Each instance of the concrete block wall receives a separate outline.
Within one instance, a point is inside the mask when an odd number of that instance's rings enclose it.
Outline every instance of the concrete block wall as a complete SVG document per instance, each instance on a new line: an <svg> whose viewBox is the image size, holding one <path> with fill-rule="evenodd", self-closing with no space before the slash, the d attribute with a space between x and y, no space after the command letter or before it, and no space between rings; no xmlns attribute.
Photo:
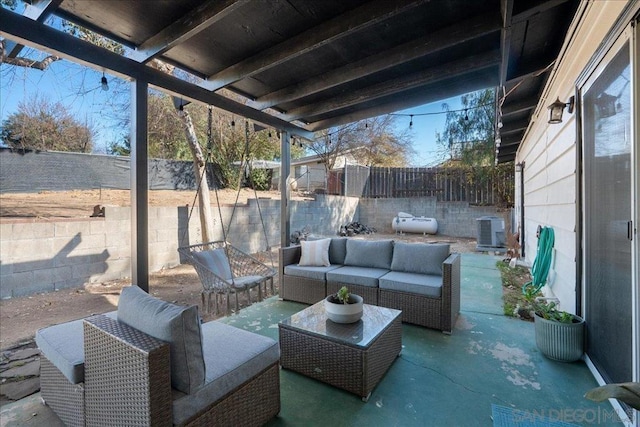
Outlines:
<svg viewBox="0 0 640 427"><path fill-rule="evenodd" d="M359 199L359 221L368 226L374 227L380 232L393 232L392 225L393 218L401 211L416 216L423 216L436 219L438 223L438 234L456 237L462 237L473 238L477 237L477 218L488 215L506 218L508 211L503 211L491 206L472 206L465 202L437 202L435 197L426 197L422 198Z"/></svg>
<svg viewBox="0 0 640 427"><path fill-rule="evenodd" d="M130 277L131 208L127 207L105 207L105 218L89 218L66 220L0 219L0 298L9 298L69 288L81 287L84 283L99 282ZM177 247L202 242L198 208L150 207L148 212L149 258L149 272L157 271L181 264ZM228 240L245 252L252 253L268 249L262 226L261 215L266 227L269 247L280 246L280 200L261 199L249 201L248 205L236 206L221 206L222 222L226 228L232 218ZM307 226L316 234L335 235L341 224L356 220L358 199L335 196L320 196L314 201L290 201L292 231ZM214 207L214 240L223 240L220 216Z"/></svg>

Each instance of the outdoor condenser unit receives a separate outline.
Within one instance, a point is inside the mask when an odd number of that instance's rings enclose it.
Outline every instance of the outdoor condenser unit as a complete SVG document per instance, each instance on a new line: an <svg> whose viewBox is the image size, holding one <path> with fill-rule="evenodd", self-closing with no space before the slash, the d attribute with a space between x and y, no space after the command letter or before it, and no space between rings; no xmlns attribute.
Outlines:
<svg viewBox="0 0 640 427"><path fill-rule="evenodd" d="M505 247L505 226L503 218L491 216L486 216L476 219L478 228L477 239L477 246L497 248L496 247Z"/></svg>

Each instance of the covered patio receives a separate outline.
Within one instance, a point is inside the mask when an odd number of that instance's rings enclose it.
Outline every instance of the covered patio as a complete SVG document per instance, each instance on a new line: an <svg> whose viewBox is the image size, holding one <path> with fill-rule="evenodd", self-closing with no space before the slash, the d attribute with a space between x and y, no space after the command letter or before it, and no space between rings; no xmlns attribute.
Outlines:
<svg viewBox="0 0 640 427"><path fill-rule="evenodd" d="M7 56L19 56L23 44L131 81L132 96L131 147L131 283L149 292L147 149L147 98L150 88L166 91L182 103L200 101L280 132L281 171L290 171L290 147L293 139L313 139L313 132L489 87L496 89L496 162L514 161L519 148L550 96L547 85L581 4L579 0L552 0L536 2L510 0L394 1L200 1L79 2L68 0L33 0L22 16L0 8L0 35L7 40ZM452 336L409 325L402 325L403 350L367 404L350 395L287 371L281 371L282 411L269 425L501 425L497 414L492 421L492 404L522 411L517 417L545 416L562 422L613 424L618 418L609 404L596 405L581 397L598 384L584 363L562 364L545 359L535 348L533 325L502 316L496 258L467 254L463 259L462 312ZM304 307L272 298L224 321L267 336L277 337L277 322ZM125 45L123 56L78 39L44 23L52 13ZM51 413L34 396L2 412L8 426L14 414L17 425L56 425ZM289 245L290 228L287 191L282 192L280 246ZM191 82L149 66L156 58L194 77ZM638 376L637 288L634 297L633 378ZM626 15L637 14L638 1L630 1ZM579 288L582 265L576 265L574 281ZM287 188L288 176L283 172L280 188ZM636 231L627 227L629 237Z"/></svg>
<svg viewBox="0 0 640 427"><path fill-rule="evenodd" d="M502 292L499 272L494 266L499 257L469 253L462 256L462 309L454 333L448 336L439 332L404 323L402 331L402 351L367 402L363 403L359 397L290 371L281 370L281 413L267 424L271 426L327 425L382 426L502 426L508 417L517 422L549 420L578 424L621 425L612 407L607 403L596 404L584 398L584 393L598 385L584 362L566 363L550 361L536 349L533 323L506 317L502 314ZM279 321L304 308L302 304L282 301L272 297L221 321L277 340ZM4 407L2 413L2 426L53 426L62 425L53 412L41 403L39 393ZM503 408L515 409L523 412L510 413ZM492 405L498 406L493 414Z"/></svg>

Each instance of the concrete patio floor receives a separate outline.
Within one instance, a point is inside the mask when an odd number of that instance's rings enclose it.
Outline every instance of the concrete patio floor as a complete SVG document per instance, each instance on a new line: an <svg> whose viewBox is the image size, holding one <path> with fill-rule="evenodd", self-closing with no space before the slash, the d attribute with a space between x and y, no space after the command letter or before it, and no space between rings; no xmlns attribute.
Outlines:
<svg viewBox="0 0 640 427"><path fill-rule="evenodd" d="M449 336L439 332L411 325L403 325L403 349L366 404L356 396L287 370L281 370L281 413L267 426L493 426L492 404L523 411L517 421L534 421L538 416L578 425L620 425L609 403L595 404L582 396L597 384L583 362L566 364L552 361L544 357L535 346L533 323L505 317L502 313L500 274L494 265L499 258L481 254L462 254L462 310L453 334ZM305 307L301 304L280 301L275 297L242 310L238 315L221 319L226 323L278 339L278 322ZM50 409L41 404L39 392L18 402L4 406L0 416L2 426L57 426L62 425Z"/></svg>

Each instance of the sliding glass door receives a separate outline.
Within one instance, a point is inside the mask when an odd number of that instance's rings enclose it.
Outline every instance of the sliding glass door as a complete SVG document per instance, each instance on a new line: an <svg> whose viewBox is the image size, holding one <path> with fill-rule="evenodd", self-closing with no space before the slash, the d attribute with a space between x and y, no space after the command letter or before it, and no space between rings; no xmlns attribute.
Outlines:
<svg viewBox="0 0 640 427"><path fill-rule="evenodd" d="M584 313L587 323L587 355L606 382L631 382L633 375L633 332L634 306L632 245L633 241L633 209L634 143L632 113L634 78L632 74L630 41L628 37L615 45L581 89L582 97L584 225Z"/></svg>

